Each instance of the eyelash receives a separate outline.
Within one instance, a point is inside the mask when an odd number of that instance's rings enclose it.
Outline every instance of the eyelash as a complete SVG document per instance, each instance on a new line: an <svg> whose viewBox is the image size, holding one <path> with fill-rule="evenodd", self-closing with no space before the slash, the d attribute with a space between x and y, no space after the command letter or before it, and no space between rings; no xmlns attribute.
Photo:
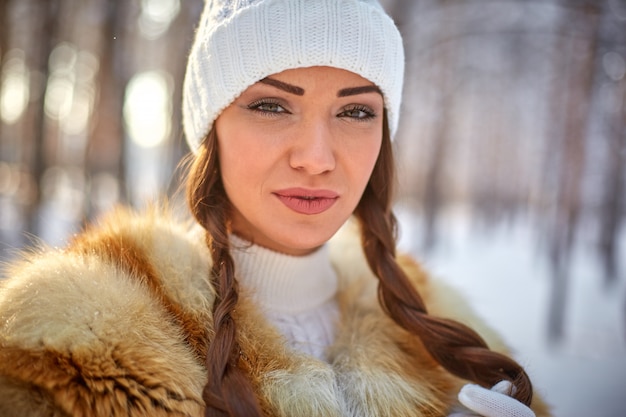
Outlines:
<svg viewBox="0 0 626 417"><path fill-rule="evenodd" d="M261 99L250 103L247 107L249 110L260 113L267 116L277 116L284 113L290 114L290 112L284 108L282 104L278 100L272 99ZM377 117L376 113L370 108L366 106L357 104L349 106L338 114L338 117L345 117L360 122L371 120ZM364 117L357 117L349 116L348 113L352 112L356 111L364 113ZM277 107L276 111L261 108L268 105L275 106Z"/></svg>
<svg viewBox="0 0 626 417"><path fill-rule="evenodd" d="M376 113L370 108L366 106L362 105L352 105L342 111L338 116L343 117L347 117L360 122L367 121L376 118ZM364 113L366 115L363 117L356 117L348 116L347 113L357 111Z"/></svg>
<svg viewBox="0 0 626 417"><path fill-rule="evenodd" d="M248 109L268 116L276 116L283 113L289 113L279 102L278 100L270 99L261 99L250 103L247 107ZM266 110L268 109L262 109L262 106L272 105L281 109L277 111Z"/></svg>

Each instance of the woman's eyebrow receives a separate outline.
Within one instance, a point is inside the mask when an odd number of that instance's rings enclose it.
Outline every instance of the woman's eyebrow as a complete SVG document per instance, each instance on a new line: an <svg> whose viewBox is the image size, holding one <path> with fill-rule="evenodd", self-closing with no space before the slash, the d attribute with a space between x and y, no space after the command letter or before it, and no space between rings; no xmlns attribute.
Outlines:
<svg viewBox="0 0 626 417"><path fill-rule="evenodd" d="M305 91L303 88L283 82L267 77L259 81L263 83L267 84L280 89L289 93L300 96L304 95Z"/></svg>
<svg viewBox="0 0 626 417"><path fill-rule="evenodd" d="M347 88L339 90L336 97L343 97L360 94L374 92L378 93L382 96L382 92L377 86L373 85L367 85L369 86L364 86Z"/></svg>

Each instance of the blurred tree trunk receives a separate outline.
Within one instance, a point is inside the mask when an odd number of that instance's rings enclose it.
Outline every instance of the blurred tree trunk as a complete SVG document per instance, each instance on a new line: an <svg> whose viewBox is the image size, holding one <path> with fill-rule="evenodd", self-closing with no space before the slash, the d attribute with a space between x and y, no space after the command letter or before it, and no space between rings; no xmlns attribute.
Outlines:
<svg viewBox="0 0 626 417"><path fill-rule="evenodd" d="M455 39L450 40L450 35L455 28L448 23L441 26L438 33L443 46L439 48L438 59L432 64L435 65L433 84L438 86L438 90L441 95L438 101L438 109L439 115L431 143L430 156L427 162L427 167L423 200L424 214L424 233L422 245L425 250L431 249L436 245L438 238L438 220L440 212L445 205L443 191L446 186L443 182L450 139L450 125L453 115L451 111L455 97L454 92L456 65L458 43ZM450 6L455 3L450 0L441 0L438 4L446 13L445 22L457 22L458 16L454 15L460 8Z"/></svg>
<svg viewBox="0 0 626 417"><path fill-rule="evenodd" d="M598 250L606 286L615 284L619 277L621 267L626 267L626 264L620 265L619 253L620 249L620 234L626 212L626 76L623 68L616 73L604 63L606 74L599 90L606 92L602 95L601 106L603 113L603 137L606 141L606 157L603 161L602 184L602 192L599 212L597 216L599 239ZM610 54L620 56L622 61L626 58L626 31L623 19L618 15L610 4L605 4L602 22L602 34L601 47L603 51L607 52L606 57Z"/></svg>
<svg viewBox="0 0 626 417"><path fill-rule="evenodd" d="M9 36L10 32L9 28L10 22L8 16L9 14L10 0L0 0L0 97L2 97L2 93L3 81L2 83L3 68L5 57L9 47ZM0 119L0 151L5 147L2 138L3 123ZM0 158L1 162L5 158Z"/></svg>
<svg viewBox="0 0 626 417"><path fill-rule="evenodd" d="M606 284L613 284L619 276L619 242L620 230L624 214L626 186L625 180L626 170L626 77L622 77L616 85L618 100L620 106L608 115L608 135L609 145L608 160L605 166L604 185L604 193L599 217L600 223L600 248Z"/></svg>
<svg viewBox="0 0 626 417"><path fill-rule="evenodd" d="M98 93L94 113L92 117L92 130L89 136L86 157L89 178L93 179L96 173L104 171L115 172L122 202L128 201L126 181L125 148L124 144L125 138L123 123L123 110L124 90L129 78L124 57L124 47L129 41L126 37L126 31L125 18L127 10L127 2L120 2L113 0L106 0L101 2L103 21L102 27L98 28L100 32L99 69L96 84ZM91 205L88 201L88 214L88 218L91 214Z"/></svg>
<svg viewBox="0 0 626 417"><path fill-rule="evenodd" d="M405 34L409 33L413 24L415 23L415 18L416 14L414 12L420 5L421 1L417 0L408 1L404 0L387 0L384 4L387 13L391 16L401 32ZM408 37L404 36L404 41L409 41Z"/></svg>
<svg viewBox="0 0 626 417"><path fill-rule="evenodd" d="M552 116L553 120L562 122L562 137L552 137L560 147L557 154L548 151L547 157L551 160L557 155L561 158L557 171L558 175L556 209L552 223L550 249L553 272L553 281L549 310L548 325L549 337L553 340L559 340L563 335L566 302L568 291L570 257L579 224L582 201L581 196L585 159L585 142L590 115L590 107L593 91L593 81L596 63L599 10L595 3L588 2L581 5L579 9L563 10L561 25L557 45L564 61L555 64L555 79L562 75L564 82L556 84L562 91L552 91ZM576 31L582 30L587 36L570 35L571 24Z"/></svg>
<svg viewBox="0 0 626 417"><path fill-rule="evenodd" d="M169 144L170 150L168 157L169 170L174 175L168 185L167 195L178 197L177 192L182 191L181 184L184 177L183 167L180 162L189 151L182 127L182 86L186 69L187 56L191 46L202 9L205 3L201 0L188 0L181 3L181 10L167 33L169 44L170 56L177 55L177 59L168 59L168 69L176 82L172 94L172 139Z"/></svg>
<svg viewBox="0 0 626 417"><path fill-rule="evenodd" d="M38 218L39 209L42 201L41 183L46 167L46 130L45 97L46 84L49 76L49 57L56 42L57 32L58 15L61 0L49 0L45 2L33 2L37 5L33 7L38 13L40 32L33 38L38 40L37 61L34 65L38 75L40 85L37 85L39 100L33 104L33 115L34 127L32 139L32 154L30 160L30 171L34 182L33 193L26 215L27 231L37 236L41 234Z"/></svg>
<svg viewBox="0 0 626 417"><path fill-rule="evenodd" d="M9 26L9 21L8 16L9 14L10 0L0 0L0 57L4 56L8 48Z"/></svg>

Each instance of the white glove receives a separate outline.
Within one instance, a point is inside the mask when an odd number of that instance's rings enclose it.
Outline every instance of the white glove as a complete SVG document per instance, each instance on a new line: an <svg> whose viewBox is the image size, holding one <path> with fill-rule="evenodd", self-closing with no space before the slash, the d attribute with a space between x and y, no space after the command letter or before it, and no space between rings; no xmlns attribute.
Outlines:
<svg viewBox="0 0 626 417"><path fill-rule="evenodd" d="M463 387L459 393L458 397L460 402L471 411L463 412L456 412L448 417L474 417L478 416L487 417L536 417L533 411L522 403L506 394L510 391L512 384L508 381L501 381L489 390L480 386L472 384L468 384Z"/></svg>

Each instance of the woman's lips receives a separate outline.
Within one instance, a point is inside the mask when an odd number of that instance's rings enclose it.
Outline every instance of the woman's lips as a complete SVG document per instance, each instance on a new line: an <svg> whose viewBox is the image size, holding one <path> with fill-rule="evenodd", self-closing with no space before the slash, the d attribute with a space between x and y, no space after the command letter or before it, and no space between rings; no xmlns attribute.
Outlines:
<svg viewBox="0 0 626 417"><path fill-rule="evenodd" d="M331 190L293 188L276 191L274 194L283 204L292 210L300 214L310 215L319 214L327 210L332 207L339 197L339 194Z"/></svg>

